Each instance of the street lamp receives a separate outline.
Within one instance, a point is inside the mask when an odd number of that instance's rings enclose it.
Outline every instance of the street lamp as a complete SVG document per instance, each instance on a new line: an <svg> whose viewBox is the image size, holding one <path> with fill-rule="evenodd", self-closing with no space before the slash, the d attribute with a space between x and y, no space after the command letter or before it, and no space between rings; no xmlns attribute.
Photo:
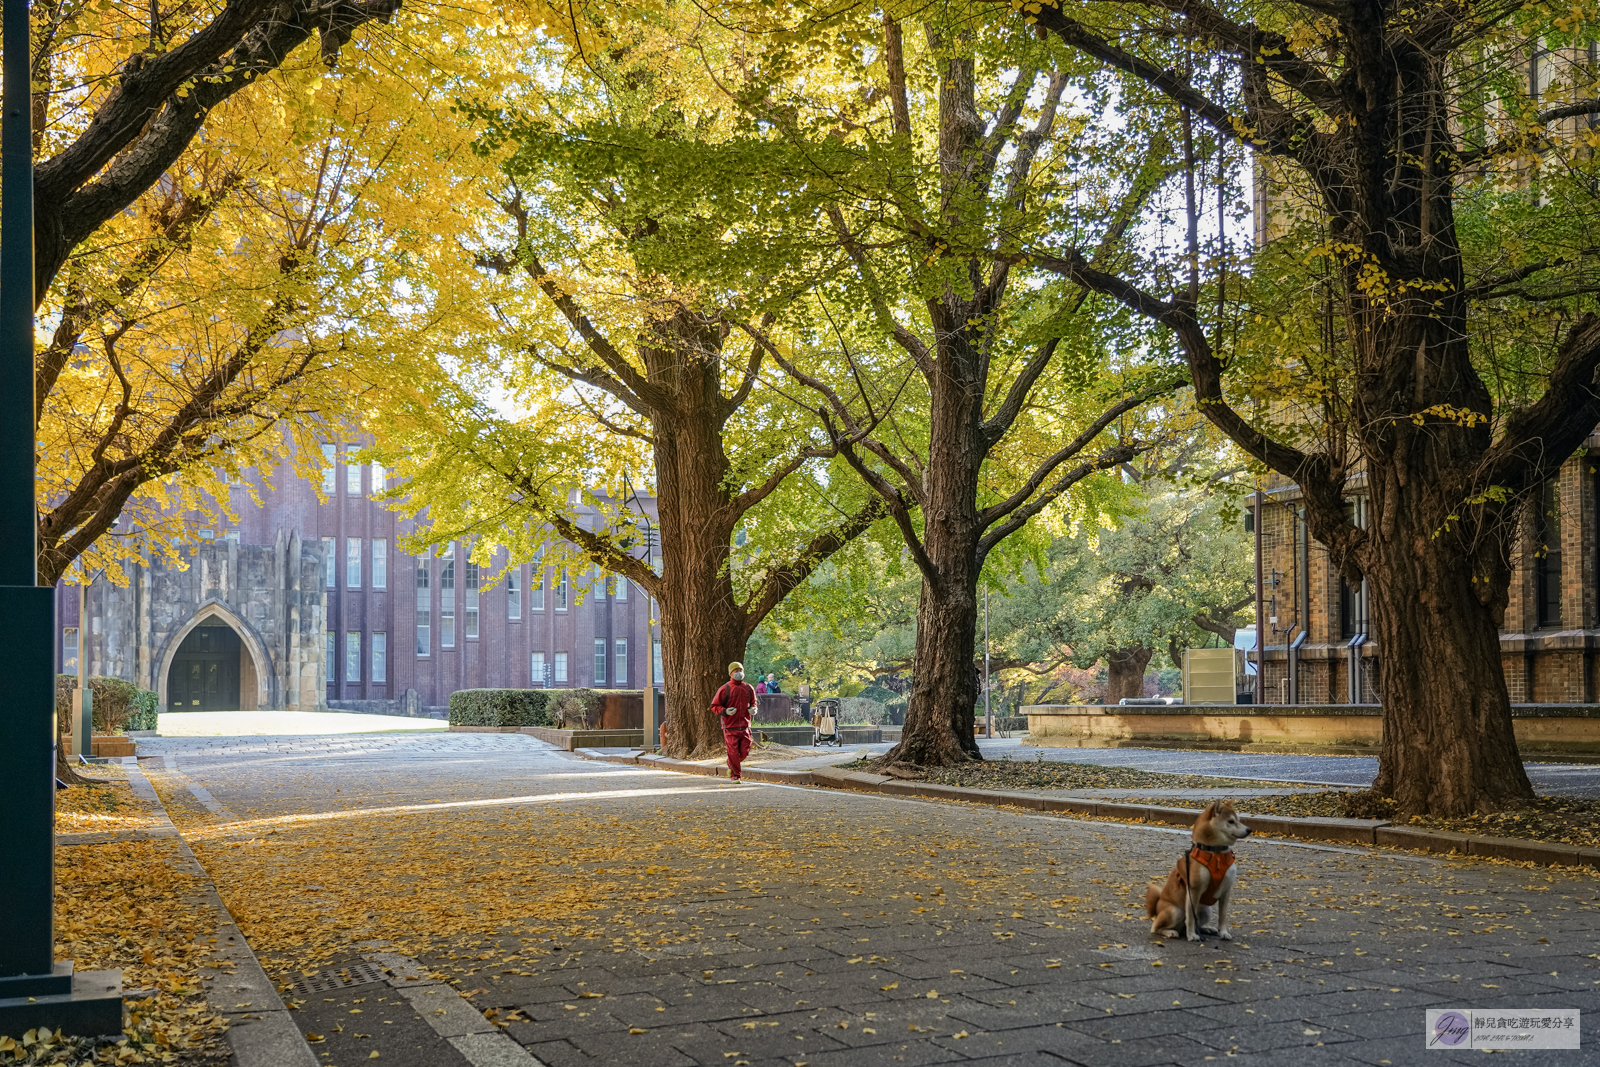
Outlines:
<svg viewBox="0 0 1600 1067"><path fill-rule="evenodd" d="M33 181L31 114L30 4L16 0L3 6L3 114L0 118L0 613L9 630L0 647L0 677L7 679L8 699L0 712L0 755L6 760L7 786L0 794L0 822L7 830L7 860L0 868L0 1034L19 1034L38 1026L80 1035L118 1034L122 1028L121 977L117 971L73 973L72 962L53 960L53 831L56 741L53 668L54 590L37 586L35 503Z"/></svg>

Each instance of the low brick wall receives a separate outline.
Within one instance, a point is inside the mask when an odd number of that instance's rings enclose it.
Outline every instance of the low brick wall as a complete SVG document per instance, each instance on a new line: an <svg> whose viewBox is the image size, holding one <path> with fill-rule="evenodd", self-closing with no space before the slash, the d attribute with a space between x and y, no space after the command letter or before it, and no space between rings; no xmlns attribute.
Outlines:
<svg viewBox="0 0 1600 1067"><path fill-rule="evenodd" d="M1135 742L1184 742L1251 749L1299 746L1376 750L1382 739L1381 707L1374 705L1217 705L1119 706L1036 705L1023 707L1029 723L1028 744L1043 747L1111 747ZM1514 730L1523 755L1600 755L1600 705L1537 705L1513 705Z"/></svg>

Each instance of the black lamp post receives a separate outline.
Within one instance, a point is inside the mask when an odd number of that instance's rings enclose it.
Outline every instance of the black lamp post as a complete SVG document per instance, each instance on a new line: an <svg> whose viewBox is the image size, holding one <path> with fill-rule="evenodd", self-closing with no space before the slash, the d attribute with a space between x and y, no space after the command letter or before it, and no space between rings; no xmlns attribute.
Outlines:
<svg viewBox="0 0 1600 1067"><path fill-rule="evenodd" d="M34 300L30 5L14 0L3 7L3 114L0 118L0 615L7 629L0 647L0 677L5 679L7 698L0 710L0 754L6 761L6 785L0 792L0 821L7 844L6 862L0 865L0 1034L11 1036L39 1026L80 1035L118 1034L123 1029L119 971L73 973L72 962L53 960L53 832L56 735L53 668L54 591L37 586L36 561L33 308Z"/></svg>

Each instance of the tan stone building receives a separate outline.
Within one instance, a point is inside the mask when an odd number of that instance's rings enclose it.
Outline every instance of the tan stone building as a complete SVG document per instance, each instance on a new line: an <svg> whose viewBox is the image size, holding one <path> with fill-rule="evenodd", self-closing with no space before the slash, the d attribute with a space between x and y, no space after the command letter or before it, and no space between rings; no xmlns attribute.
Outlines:
<svg viewBox="0 0 1600 1067"><path fill-rule="evenodd" d="M1600 702L1600 594L1600 465L1592 455L1571 458L1522 513L1501 643L1502 660L1512 703L1571 704ZM1308 535L1298 486L1278 485L1263 488L1259 522L1259 620L1265 646L1256 700L1268 704L1323 704L1378 703L1377 658L1383 652L1369 635L1372 631L1366 588L1352 586L1334 569L1325 548ZM1366 486L1359 478L1350 484L1346 507L1359 525L1367 515ZM1599 433L1588 441L1588 450L1600 448Z"/></svg>

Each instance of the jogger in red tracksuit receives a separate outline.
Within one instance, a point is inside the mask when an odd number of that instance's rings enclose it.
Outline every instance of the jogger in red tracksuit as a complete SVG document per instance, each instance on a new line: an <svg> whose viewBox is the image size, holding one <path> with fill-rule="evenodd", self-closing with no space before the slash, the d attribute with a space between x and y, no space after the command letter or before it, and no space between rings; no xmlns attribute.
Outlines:
<svg viewBox="0 0 1600 1067"><path fill-rule="evenodd" d="M755 700L754 688L743 681L744 673L742 664L736 661L729 665L730 680L717 691L712 703L712 710L718 714L723 730L731 780L741 780L741 764L750 752L752 742L751 715Z"/></svg>

